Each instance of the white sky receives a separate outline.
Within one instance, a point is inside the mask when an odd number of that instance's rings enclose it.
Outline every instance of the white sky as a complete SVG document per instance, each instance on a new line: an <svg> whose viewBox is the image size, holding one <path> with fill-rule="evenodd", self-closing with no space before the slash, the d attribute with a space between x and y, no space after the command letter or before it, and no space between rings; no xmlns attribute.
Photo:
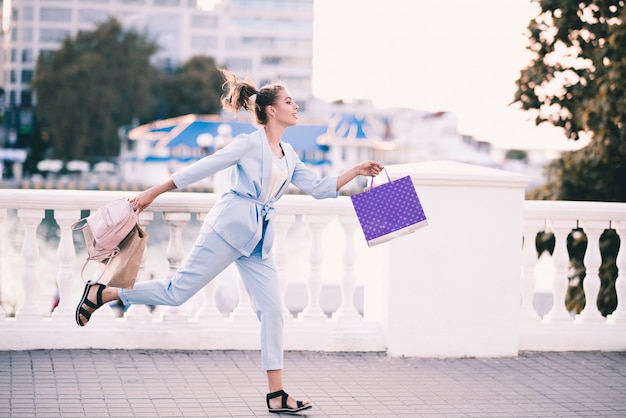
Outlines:
<svg viewBox="0 0 626 418"><path fill-rule="evenodd" d="M579 148L582 144L567 140L560 130L549 126L535 127L530 115L507 106L512 100L519 71L530 62L525 31L529 20L536 15L534 5L528 0L383 0L315 0L313 95L324 100L370 99L378 108L403 107L435 111L444 110L453 112L459 118L459 130L476 138L507 147L542 148Z"/></svg>

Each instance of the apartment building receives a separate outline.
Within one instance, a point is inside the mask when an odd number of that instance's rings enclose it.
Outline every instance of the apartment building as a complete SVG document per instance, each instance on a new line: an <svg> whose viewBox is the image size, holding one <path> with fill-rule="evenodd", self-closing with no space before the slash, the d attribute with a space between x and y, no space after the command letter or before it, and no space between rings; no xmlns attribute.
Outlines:
<svg viewBox="0 0 626 418"><path fill-rule="evenodd" d="M193 56L200 54L214 57L218 65L223 65L240 76L249 76L261 84L271 81L282 81L288 85L293 96L304 108L312 95L313 0L3 0L2 84L5 94L4 108L22 109L16 115L23 126L33 115L28 111L36 104L30 85L39 54L58 49L64 38L75 35L79 30L90 30L111 16L116 17L124 27L144 31L161 46L154 58L156 66L164 68L176 66Z"/></svg>

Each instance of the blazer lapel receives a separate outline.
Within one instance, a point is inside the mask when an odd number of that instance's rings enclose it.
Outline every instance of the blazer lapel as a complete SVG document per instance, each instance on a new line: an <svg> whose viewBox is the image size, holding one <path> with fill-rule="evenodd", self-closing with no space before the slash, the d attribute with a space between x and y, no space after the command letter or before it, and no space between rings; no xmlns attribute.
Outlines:
<svg viewBox="0 0 626 418"><path fill-rule="evenodd" d="M263 128L258 130L260 139L262 143L261 145L262 155L262 162L261 160L262 170L261 186L260 195L256 198L263 199L267 193L266 189L271 182L272 168L272 152L269 145L265 132Z"/></svg>

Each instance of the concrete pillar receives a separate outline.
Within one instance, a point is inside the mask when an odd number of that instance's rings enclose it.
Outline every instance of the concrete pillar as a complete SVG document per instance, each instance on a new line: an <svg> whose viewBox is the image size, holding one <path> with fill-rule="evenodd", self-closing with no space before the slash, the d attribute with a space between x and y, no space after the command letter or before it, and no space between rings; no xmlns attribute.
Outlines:
<svg viewBox="0 0 626 418"><path fill-rule="evenodd" d="M430 224L407 236L397 238L383 245L389 259L389 280L374 279L379 289L367 296L366 303L373 303L373 297L383 304L374 311L387 316L381 318L386 328L389 355L396 356L438 357L477 357L516 356L518 352L518 328L520 312L520 285L523 226L523 206L528 178L522 175L489 168L448 161L435 161L391 166L386 168L393 180L410 174Z"/></svg>

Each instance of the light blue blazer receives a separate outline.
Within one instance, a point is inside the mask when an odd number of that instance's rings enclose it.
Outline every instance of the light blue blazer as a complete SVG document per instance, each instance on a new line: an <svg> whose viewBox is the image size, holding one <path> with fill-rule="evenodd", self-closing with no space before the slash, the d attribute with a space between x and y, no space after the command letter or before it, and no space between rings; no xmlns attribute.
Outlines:
<svg viewBox="0 0 626 418"><path fill-rule="evenodd" d="M286 142L281 142L288 170L287 179L275 197L266 202L260 200L268 194L272 170L273 156L264 129L262 128L252 133L239 135L229 145L175 173L171 177L177 188L182 188L224 169L233 166L229 189L218 201L208 214L206 220L221 237L244 255L249 256L263 238L262 257L266 258L270 252L274 236L272 221L274 212L273 203L283 195L290 183L306 193L311 195L317 199L337 197L337 175L321 178L301 161L292 146ZM263 234L264 220L268 223Z"/></svg>

